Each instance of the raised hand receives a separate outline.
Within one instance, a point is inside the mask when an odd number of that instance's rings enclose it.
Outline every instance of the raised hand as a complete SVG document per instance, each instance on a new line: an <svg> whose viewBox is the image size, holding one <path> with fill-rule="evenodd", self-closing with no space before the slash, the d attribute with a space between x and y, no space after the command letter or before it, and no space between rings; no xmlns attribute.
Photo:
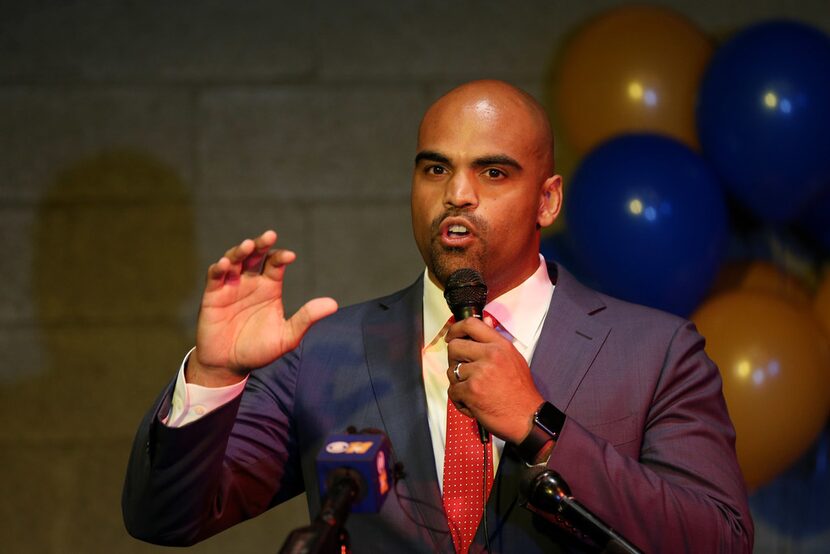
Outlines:
<svg viewBox="0 0 830 554"><path fill-rule="evenodd" d="M337 311L337 303L331 298L316 298L306 303L290 318L286 320L283 302L283 279L286 266L295 261L296 255L288 250L271 250L277 239L276 232L269 230L253 240L247 239L227 251L223 257L209 267L197 326L196 349L189 359L186 376L187 382L209 386L221 386L238 382L251 370L269 364L297 346L311 324Z"/></svg>

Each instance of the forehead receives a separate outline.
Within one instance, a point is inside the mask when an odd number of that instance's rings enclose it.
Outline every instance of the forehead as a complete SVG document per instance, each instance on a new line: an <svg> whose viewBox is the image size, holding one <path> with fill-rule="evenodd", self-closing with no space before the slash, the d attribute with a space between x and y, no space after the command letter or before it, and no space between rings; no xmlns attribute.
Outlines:
<svg viewBox="0 0 830 554"><path fill-rule="evenodd" d="M435 150L452 158L476 157L483 155L504 154L529 163L534 158L540 155L542 148L540 135L531 113L517 100L475 97L471 98L445 98L440 100L426 113L419 130L418 150Z"/></svg>

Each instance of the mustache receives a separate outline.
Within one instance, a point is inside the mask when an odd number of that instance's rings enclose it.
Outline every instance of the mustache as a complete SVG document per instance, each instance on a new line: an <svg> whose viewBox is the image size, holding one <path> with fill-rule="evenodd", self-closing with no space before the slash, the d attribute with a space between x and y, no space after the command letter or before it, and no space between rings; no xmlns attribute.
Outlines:
<svg viewBox="0 0 830 554"><path fill-rule="evenodd" d="M440 234L440 228L443 221L450 217L462 217L468 220L476 229L480 233L487 229L487 224L485 220L474 213L463 209L454 208L450 208L445 210L433 219L430 228L433 236Z"/></svg>

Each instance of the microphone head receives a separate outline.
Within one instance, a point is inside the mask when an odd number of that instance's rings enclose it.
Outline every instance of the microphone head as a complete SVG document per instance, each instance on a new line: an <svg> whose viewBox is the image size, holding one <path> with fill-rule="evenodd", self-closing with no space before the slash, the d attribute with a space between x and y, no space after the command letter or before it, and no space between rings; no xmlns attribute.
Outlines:
<svg viewBox="0 0 830 554"><path fill-rule="evenodd" d="M546 513L557 513L562 510L564 501L571 497L570 489L559 474L542 466L534 466L523 472L519 485L520 499L521 504L525 506L529 505Z"/></svg>
<svg viewBox="0 0 830 554"><path fill-rule="evenodd" d="M470 316L481 316L487 301L487 287L481 274L476 270L469 268L462 268L452 273L445 284L444 297L457 321Z"/></svg>

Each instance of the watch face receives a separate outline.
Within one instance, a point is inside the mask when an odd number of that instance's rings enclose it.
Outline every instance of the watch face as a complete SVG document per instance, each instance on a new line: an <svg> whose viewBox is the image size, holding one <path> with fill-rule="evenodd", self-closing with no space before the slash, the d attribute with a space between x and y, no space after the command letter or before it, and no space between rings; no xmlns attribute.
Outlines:
<svg viewBox="0 0 830 554"><path fill-rule="evenodd" d="M552 437L556 439L560 433L566 419L566 415L550 403L546 401L538 411L535 418L535 423L544 430Z"/></svg>

